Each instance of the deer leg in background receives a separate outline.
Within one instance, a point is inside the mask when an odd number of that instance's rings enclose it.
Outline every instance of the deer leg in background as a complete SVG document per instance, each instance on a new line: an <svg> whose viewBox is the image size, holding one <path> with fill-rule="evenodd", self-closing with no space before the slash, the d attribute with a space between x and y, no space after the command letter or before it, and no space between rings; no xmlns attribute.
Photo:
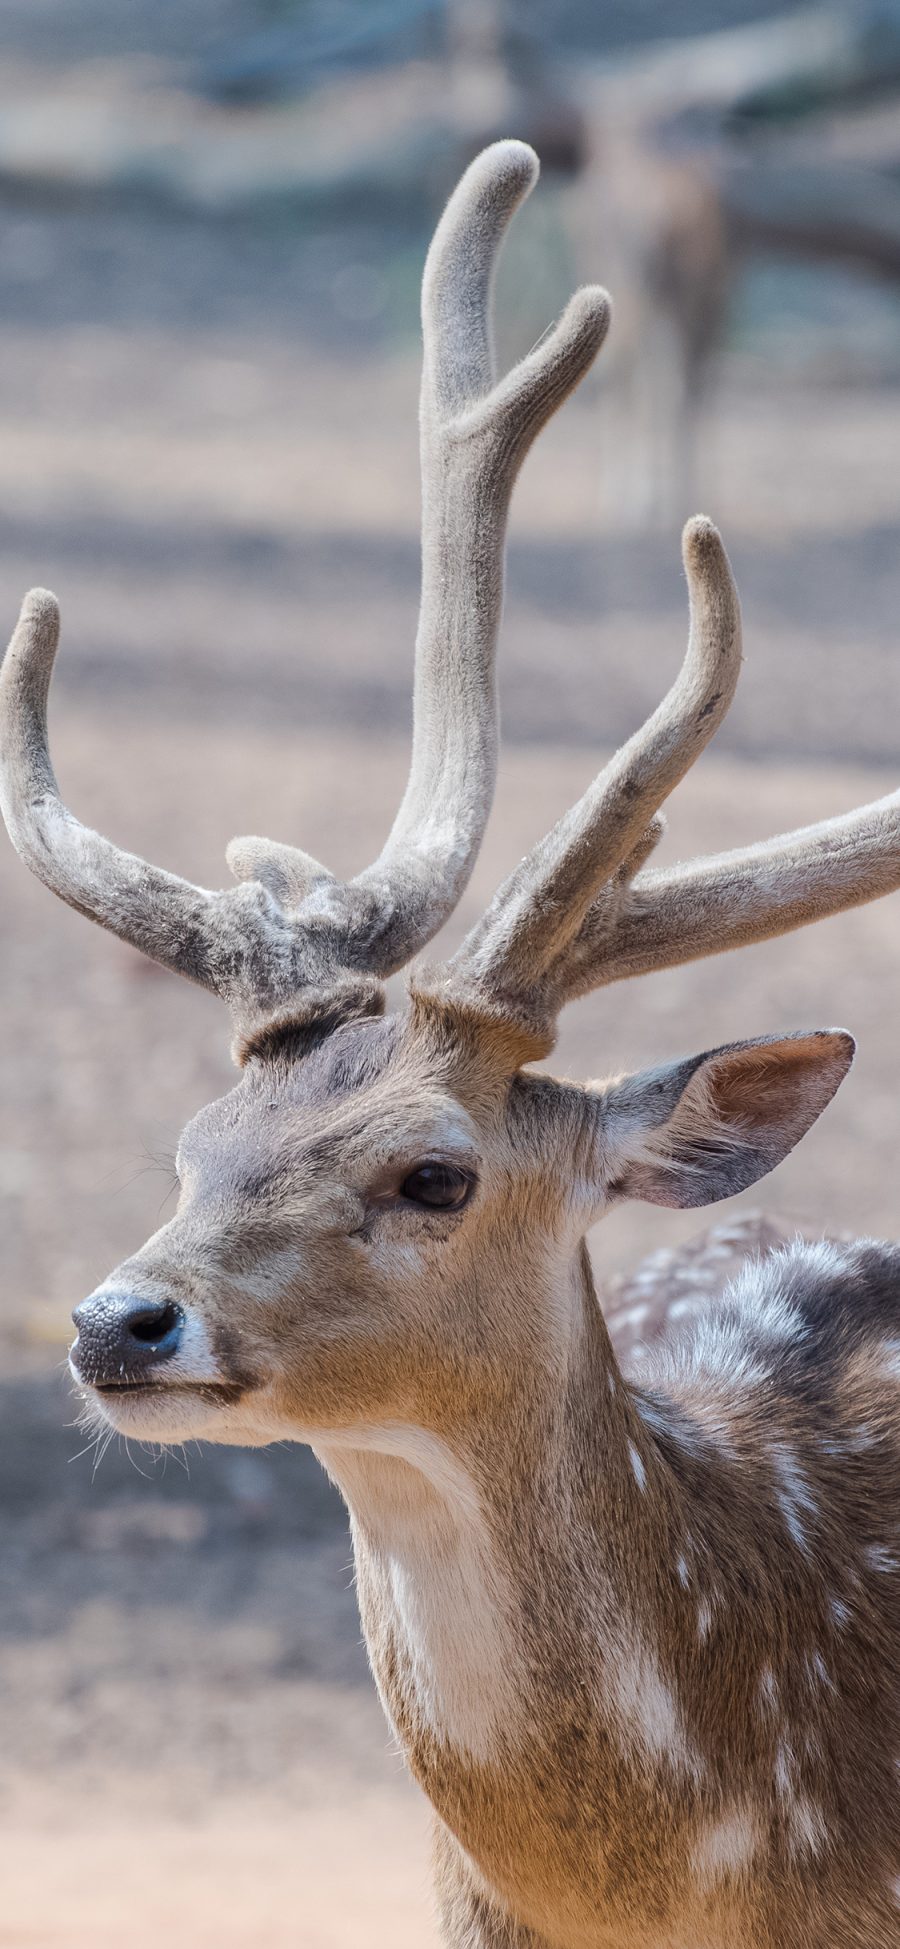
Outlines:
<svg viewBox="0 0 900 1949"><path fill-rule="evenodd" d="M732 239L722 213L718 191L702 158L670 153L658 144L656 129L636 116L609 114L608 104L586 109L585 123L592 150L571 206L577 243L586 263L603 263L615 295L615 318L603 401L610 428L604 447L609 471L603 495L604 509L623 527L637 529L680 523L704 495L703 458L699 445L702 417L724 331L733 272Z"/></svg>

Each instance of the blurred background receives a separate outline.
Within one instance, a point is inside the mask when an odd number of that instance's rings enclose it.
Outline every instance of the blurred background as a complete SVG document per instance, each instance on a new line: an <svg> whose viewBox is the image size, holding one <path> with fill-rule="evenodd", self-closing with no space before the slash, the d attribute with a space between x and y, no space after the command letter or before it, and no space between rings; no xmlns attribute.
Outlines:
<svg viewBox="0 0 900 1949"><path fill-rule="evenodd" d="M747 666L729 721L672 806L664 857L743 843L893 790L900 761L900 0L774 9L755 0L163 0L3 0L0 25L0 607L10 626L25 587L49 583L63 601L63 649L53 702L53 745L64 795L87 823L205 885L222 883L227 838L254 830L301 843L341 874L375 854L403 787L418 573L418 283L431 226L464 162L495 135L526 136L543 157L542 185L513 228L498 287L498 337L505 360L528 349L580 279L600 277L615 295L614 333L597 369L530 457L514 500L502 659L505 754L496 814L456 935L509 867L657 701L677 668L687 623L677 537L684 515L702 506L724 527L744 600ZM163 1930L183 1949L314 1949L431 1942L425 1815L391 1747L364 1667L342 1510L305 1451L209 1452L162 1464L112 1448L98 1469L82 1447L62 1369L71 1306L166 1215L176 1134L190 1113L232 1083L225 1012L65 911L5 849L3 881L0 1394L0 1942L10 1949L157 1948ZM556 1066L582 1076L626 1069L748 1034L842 1021L860 1036L859 1065L820 1127L751 1202L790 1226L893 1234L900 1058L895 1022L900 906L895 899L775 944L601 993L569 1011ZM600 1288L700 1229L698 1217L631 1208L593 1241Z"/></svg>

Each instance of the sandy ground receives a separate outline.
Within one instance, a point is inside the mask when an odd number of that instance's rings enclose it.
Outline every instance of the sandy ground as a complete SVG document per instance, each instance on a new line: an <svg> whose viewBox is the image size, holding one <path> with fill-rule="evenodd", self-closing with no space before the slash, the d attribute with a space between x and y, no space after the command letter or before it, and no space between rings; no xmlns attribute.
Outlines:
<svg viewBox="0 0 900 1949"><path fill-rule="evenodd" d="M59 1374L70 1306L155 1225L169 1193L165 1164L184 1119L232 1080L223 1014L60 907L2 852L2 1384L0 1388L0 1942L12 1949L150 1948L166 1935L181 1949L311 1949L430 1942L425 1813L390 1749L359 1644L343 1512L303 1452L192 1457L190 1477L112 1452L93 1479ZM402 789L416 592L415 358L330 353L304 309L303 269L288 237L0 208L0 609L11 621L22 589L39 580L58 588L66 625L52 731L63 790L83 818L192 878L221 884L225 841L243 829L299 841L340 873L374 854ZM726 530L745 597L748 665L729 724L671 808L668 855L729 845L842 809L897 783L900 395L758 383L726 375L707 454L708 502ZM502 666L507 749L496 812L478 871L449 938L473 918L503 872L587 781L595 762L653 706L675 668L686 627L675 536L635 539L598 512L615 501L616 453L604 450L601 392L591 388L541 443L517 494ZM769 946L597 995L569 1012L556 1060L566 1072L596 1075L777 1028L844 1022L860 1035L859 1064L825 1120L753 1202L802 1225L894 1233L900 1046L895 1023L900 903L894 900ZM593 1241L600 1279L697 1230L698 1219L632 1208Z"/></svg>
<svg viewBox="0 0 900 1949"><path fill-rule="evenodd" d="M338 1794L316 1809L286 1812L283 1802L194 1821L141 1811L74 1819L68 1802L56 1807L42 1793L33 1812L25 1806L5 1825L0 1847L4 1910L0 1933L3 1949L74 1949L88 1943L100 1949L150 1949L166 1938L187 1949L341 1949L343 1945L382 1940L398 1949L425 1949L438 1938L429 1903L424 1806L408 1791L394 1795L387 1790L347 1799Z"/></svg>

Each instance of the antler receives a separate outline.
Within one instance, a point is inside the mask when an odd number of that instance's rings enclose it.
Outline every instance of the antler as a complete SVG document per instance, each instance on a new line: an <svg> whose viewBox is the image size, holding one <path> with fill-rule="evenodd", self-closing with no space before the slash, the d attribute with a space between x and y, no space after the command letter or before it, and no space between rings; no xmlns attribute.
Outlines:
<svg viewBox="0 0 900 1949"><path fill-rule="evenodd" d="M416 661L413 753L409 782L390 836L375 864L344 885L299 849L252 837L232 842L226 857L241 885L225 892L207 891L147 864L79 824L61 802L47 746L46 701L59 634L55 598L40 590L27 597L0 678L0 793L10 836L30 868L66 902L157 960L223 996L234 1011L244 1042L323 1012L369 1011L381 1006L376 979L400 967L432 937L457 902L472 869L494 792L497 736L494 659L502 602L505 524L514 479L533 438L591 364L608 327L608 299L596 287L577 292L551 334L501 382L493 383L490 289L498 250L511 216L538 176L537 158L525 144L502 141L473 162L448 205L429 252L423 288L424 369L421 402L423 501L423 584Z"/></svg>
<svg viewBox="0 0 900 1949"><path fill-rule="evenodd" d="M422 992L462 1001L519 1023L535 1050L552 1046L554 1018L565 1001L614 981L755 942L872 899L900 887L900 792L847 815L744 849L658 871L641 871L662 830L657 809L700 753L725 715L735 689L741 658L740 611L725 552L713 524L699 517L685 529L683 549L690 596L691 628L687 654L678 680L653 716L616 755L579 802L515 870L447 966L422 979Z"/></svg>
<svg viewBox="0 0 900 1949"><path fill-rule="evenodd" d="M499 246L514 211L535 185L539 167L534 151L521 142L497 142L474 161L452 196L432 242L424 273L422 297L424 360L420 407L420 442L423 497L421 609L416 649L413 752L408 786L389 837L377 861L357 877L352 887L372 899L379 918L372 942L379 973L393 972L427 944L455 907L471 874L493 798L498 743L494 661L502 605L505 525L513 483L533 439L589 368L609 328L609 299L599 287L584 287L574 295L555 328L500 382L495 384L490 295Z"/></svg>
<svg viewBox="0 0 900 1949"><path fill-rule="evenodd" d="M900 886L900 791L849 813L727 853L679 864L670 870L646 873L632 881L598 960L586 939L570 963L566 997L629 977L772 938L892 892Z"/></svg>
<svg viewBox="0 0 900 1949"><path fill-rule="evenodd" d="M713 525L700 517L685 528L683 550L690 600L690 631L686 656L676 682L655 713L600 773L579 802L517 867L442 974L448 993L473 991L499 1011L513 1014L542 1037L565 997L567 963L585 931L592 937L601 918L607 924L624 888L660 835L657 809L704 748L724 716L735 689L741 658L740 610L725 551Z"/></svg>

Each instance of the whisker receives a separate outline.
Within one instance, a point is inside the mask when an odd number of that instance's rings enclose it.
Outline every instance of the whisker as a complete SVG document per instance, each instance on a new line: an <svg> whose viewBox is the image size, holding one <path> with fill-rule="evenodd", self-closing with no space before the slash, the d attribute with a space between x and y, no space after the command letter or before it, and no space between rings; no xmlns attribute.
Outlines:
<svg viewBox="0 0 900 1949"><path fill-rule="evenodd" d="M152 1476L144 1469L142 1469L132 1454L128 1438L122 1437L126 1456L129 1462L138 1474L147 1480L152 1480Z"/></svg>

